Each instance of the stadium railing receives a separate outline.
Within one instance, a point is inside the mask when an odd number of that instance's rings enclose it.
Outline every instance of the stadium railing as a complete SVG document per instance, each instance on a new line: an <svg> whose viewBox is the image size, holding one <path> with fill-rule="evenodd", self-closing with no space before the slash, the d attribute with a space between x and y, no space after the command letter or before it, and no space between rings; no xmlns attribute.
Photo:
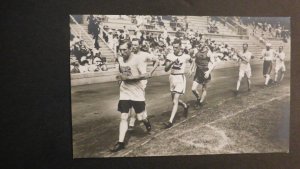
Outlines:
<svg viewBox="0 0 300 169"><path fill-rule="evenodd" d="M224 17L216 17L222 24L226 23L224 24L233 31L235 32L239 35L248 35L248 33L247 28L246 28L238 23L237 23L232 19L234 18L228 17L227 17L226 21Z"/></svg>
<svg viewBox="0 0 300 169"><path fill-rule="evenodd" d="M82 34L83 34L88 37L88 38L92 43L93 40L90 36L82 27L71 14L70 16L71 20L79 27L80 33L79 31L79 36L82 40L83 39ZM71 28L73 27L71 26L70 26ZM73 29L74 31L74 28Z"/></svg>
<svg viewBox="0 0 300 169"><path fill-rule="evenodd" d="M93 41L93 40L90 36L82 27L75 19L71 14L70 17L75 24L78 25L79 29L80 27L80 36L82 32L84 35L85 33L85 37L86 35L89 39L89 40ZM115 56L116 56L116 51L111 48L109 44L108 46L108 42L107 44L106 41L102 38L104 37L99 34L98 36L110 50L112 50ZM100 27L100 32L108 34L109 33Z"/></svg>
<svg viewBox="0 0 300 169"><path fill-rule="evenodd" d="M75 29L71 26L70 25L71 31L72 32L74 32L75 36L79 36L81 38L79 39L83 39L81 37L81 30L79 34L76 30L77 29ZM84 45L89 48L91 48L91 46L90 46L85 42L87 41L83 41Z"/></svg>

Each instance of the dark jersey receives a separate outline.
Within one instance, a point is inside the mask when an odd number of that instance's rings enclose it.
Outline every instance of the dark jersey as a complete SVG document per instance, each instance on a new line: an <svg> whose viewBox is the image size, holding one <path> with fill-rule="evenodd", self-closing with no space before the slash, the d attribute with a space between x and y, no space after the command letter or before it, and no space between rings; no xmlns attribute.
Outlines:
<svg viewBox="0 0 300 169"><path fill-rule="evenodd" d="M208 69L208 65L210 61L210 57L208 55L209 50L205 50L207 51L197 51L199 52L195 54L195 62L197 66L197 68L204 69Z"/></svg>

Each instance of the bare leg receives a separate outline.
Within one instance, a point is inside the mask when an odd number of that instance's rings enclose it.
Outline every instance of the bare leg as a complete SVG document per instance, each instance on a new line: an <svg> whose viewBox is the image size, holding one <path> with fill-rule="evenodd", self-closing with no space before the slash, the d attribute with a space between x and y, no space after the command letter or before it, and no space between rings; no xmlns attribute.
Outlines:
<svg viewBox="0 0 300 169"><path fill-rule="evenodd" d="M247 85L248 83L248 91L252 90L251 89L251 82L250 78L247 78L247 83L248 81Z"/></svg>
<svg viewBox="0 0 300 169"><path fill-rule="evenodd" d="M146 110L145 110L142 112L137 114L137 118L138 120L143 122L145 126L147 131L150 132L151 130L151 126L150 122L147 118Z"/></svg>
<svg viewBox="0 0 300 169"><path fill-rule="evenodd" d="M187 106L187 104L181 100L179 99L178 101L180 106L184 107L185 109Z"/></svg>
<svg viewBox="0 0 300 169"><path fill-rule="evenodd" d="M128 113L121 113L121 118L119 130L119 142L124 142L124 140L128 127L128 120L127 122L128 118Z"/></svg>
<svg viewBox="0 0 300 169"><path fill-rule="evenodd" d="M173 95L172 99L173 97L173 107L171 115L169 122L172 123L173 123L174 118L177 112L179 99L179 95L180 94L176 93L171 95Z"/></svg>
<svg viewBox="0 0 300 169"><path fill-rule="evenodd" d="M197 99L198 100L200 98L199 93L197 89L197 88L199 84L198 83L194 81L192 85L192 91L195 96Z"/></svg>
<svg viewBox="0 0 300 169"><path fill-rule="evenodd" d="M133 127L135 123L136 119L136 114L133 108L131 108L130 111L130 117L129 126Z"/></svg>
<svg viewBox="0 0 300 169"><path fill-rule="evenodd" d="M268 74L267 73L265 81L265 85L268 85L268 83L270 79L270 75Z"/></svg>
<svg viewBox="0 0 300 169"><path fill-rule="evenodd" d="M285 71L282 71L281 73L281 77L279 82L281 82L282 81L284 77Z"/></svg>
<svg viewBox="0 0 300 169"><path fill-rule="evenodd" d="M203 102L206 96L207 92L206 88L206 84L203 84L202 87L202 94L201 98L200 103L204 103Z"/></svg>
<svg viewBox="0 0 300 169"><path fill-rule="evenodd" d="M278 82L277 78L278 80L278 76L279 70L277 71L275 71L275 77L274 78L275 82Z"/></svg>
<svg viewBox="0 0 300 169"><path fill-rule="evenodd" d="M243 78L239 76L237 83L236 91L239 91L240 85L242 79Z"/></svg>

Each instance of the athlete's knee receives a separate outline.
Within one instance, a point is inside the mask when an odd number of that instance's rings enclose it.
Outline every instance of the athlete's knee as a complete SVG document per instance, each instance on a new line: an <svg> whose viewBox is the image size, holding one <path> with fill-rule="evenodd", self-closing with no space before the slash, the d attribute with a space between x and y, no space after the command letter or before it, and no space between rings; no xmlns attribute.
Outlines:
<svg viewBox="0 0 300 169"><path fill-rule="evenodd" d="M203 84L202 88L202 92L204 92L208 89L207 88L206 84Z"/></svg>
<svg viewBox="0 0 300 169"><path fill-rule="evenodd" d="M128 120L128 113L121 113L121 120L123 121L124 120Z"/></svg>
<svg viewBox="0 0 300 169"><path fill-rule="evenodd" d="M193 93L197 93L198 92L196 88L192 88L192 91Z"/></svg>
<svg viewBox="0 0 300 169"><path fill-rule="evenodd" d="M179 98L178 94L175 94L173 100L173 104L175 104L173 105L178 104L179 100Z"/></svg>
<svg viewBox="0 0 300 169"><path fill-rule="evenodd" d="M194 81L192 85L192 91L198 92L197 91L198 83Z"/></svg>
<svg viewBox="0 0 300 169"><path fill-rule="evenodd" d="M143 120L144 111L142 112L137 114L137 118L139 121Z"/></svg>

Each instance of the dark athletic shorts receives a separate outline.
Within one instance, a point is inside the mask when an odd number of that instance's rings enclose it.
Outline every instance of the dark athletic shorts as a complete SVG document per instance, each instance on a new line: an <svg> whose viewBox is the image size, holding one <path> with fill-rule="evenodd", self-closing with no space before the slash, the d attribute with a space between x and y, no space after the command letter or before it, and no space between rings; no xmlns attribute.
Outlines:
<svg viewBox="0 0 300 169"><path fill-rule="evenodd" d="M272 70L272 61L266 61L266 59L263 63L263 73L264 77L266 74L270 74Z"/></svg>
<svg viewBox="0 0 300 169"><path fill-rule="evenodd" d="M201 69L197 67L196 70L195 76L194 77L194 81L198 83L199 84L204 84L208 83L211 79L211 73L207 79L204 77L205 73L208 69L209 68L205 69Z"/></svg>
<svg viewBox="0 0 300 169"><path fill-rule="evenodd" d="M140 101L124 100L119 100L118 107L118 111L120 111L122 113L128 113L130 108L133 107L136 113L140 113L144 111L145 109L145 101Z"/></svg>

